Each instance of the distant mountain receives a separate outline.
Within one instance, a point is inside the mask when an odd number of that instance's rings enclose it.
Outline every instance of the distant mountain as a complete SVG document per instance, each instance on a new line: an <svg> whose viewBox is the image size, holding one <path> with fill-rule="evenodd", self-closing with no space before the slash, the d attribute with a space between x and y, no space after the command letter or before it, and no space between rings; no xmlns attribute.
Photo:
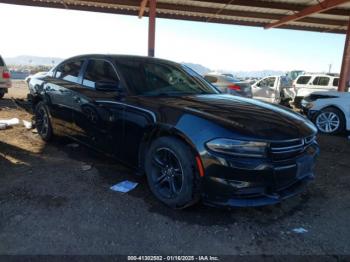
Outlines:
<svg viewBox="0 0 350 262"><path fill-rule="evenodd" d="M240 71L232 72L234 76L241 78L252 77L256 78L260 78L273 75L285 75L286 72L285 71L271 70L263 70L261 71Z"/></svg>
<svg viewBox="0 0 350 262"><path fill-rule="evenodd" d="M21 55L21 56L5 58L6 64L11 65L23 65L40 66L38 65L50 66L55 65L59 63L64 60L63 58L53 57L44 57L25 55ZM272 70L250 71L236 71L220 70L216 70L216 72L223 73L230 73L239 78L254 77L259 78L272 75L284 75L286 72L276 70ZM181 63L189 67L201 75L203 75L214 71L209 68L199 64L192 63L186 62Z"/></svg>
<svg viewBox="0 0 350 262"><path fill-rule="evenodd" d="M4 59L7 65L31 65L33 66L44 65L50 66L55 65L64 60L62 58L54 57L42 57L25 55L21 55L21 56L5 58Z"/></svg>

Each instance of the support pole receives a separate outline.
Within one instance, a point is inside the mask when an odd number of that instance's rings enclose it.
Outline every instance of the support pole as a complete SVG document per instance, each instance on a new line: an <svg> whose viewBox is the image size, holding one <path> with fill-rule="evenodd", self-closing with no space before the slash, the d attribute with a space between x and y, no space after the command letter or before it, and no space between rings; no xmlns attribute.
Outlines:
<svg viewBox="0 0 350 262"><path fill-rule="evenodd" d="M155 53L155 29L156 23L155 25L156 13L156 0L149 0L149 23L148 42L148 56L153 57L154 57Z"/></svg>
<svg viewBox="0 0 350 262"><path fill-rule="evenodd" d="M348 91L348 87L350 82L350 17L349 20L344 49L342 63L340 78L338 89L339 92L344 92Z"/></svg>

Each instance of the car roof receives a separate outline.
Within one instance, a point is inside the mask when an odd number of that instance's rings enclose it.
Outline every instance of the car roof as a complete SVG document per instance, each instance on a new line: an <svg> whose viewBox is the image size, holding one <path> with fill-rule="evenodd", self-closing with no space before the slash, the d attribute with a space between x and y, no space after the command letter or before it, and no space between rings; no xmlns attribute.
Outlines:
<svg viewBox="0 0 350 262"><path fill-rule="evenodd" d="M143 61L149 61L162 62L164 63L179 64L172 61L164 59L151 57L145 56L132 55L118 54L82 54L84 55L79 55L68 58L63 61L63 62L71 60L80 59L85 59L89 58L96 59L107 59L124 60Z"/></svg>

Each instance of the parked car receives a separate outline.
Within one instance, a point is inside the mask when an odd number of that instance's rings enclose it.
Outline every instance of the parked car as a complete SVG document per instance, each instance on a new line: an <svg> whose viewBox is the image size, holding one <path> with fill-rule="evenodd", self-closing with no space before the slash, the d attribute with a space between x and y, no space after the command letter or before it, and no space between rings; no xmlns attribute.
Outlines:
<svg viewBox="0 0 350 262"><path fill-rule="evenodd" d="M11 87L11 75L4 61L0 55L0 98L3 98L6 92L7 94L9 88Z"/></svg>
<svg viewBox="0 0 350 262"><path fill-rule="evenodd" d="M252 97L251 85L247 82L239 80L236 79L227 75L213 74L206 74L204 77L205 79L219 89L221 92L230 94L235 95L240 95L246 97Z"/></svg>
<svg viewBox="0 0 350 262"><path fill-rule="evenodd" d="M301 102L304 97L308 96L312 93L315 92L336 91L338 87L339 83L339 77L330 75L318 74L310 74L306 75L301 75L297 77L293 84L295 96L294 100L294 104L297 108L301 108Z"/></svg>
<svg viewBox="0 0 350 262"><path fill-rule="evenodd" d="M43 140L50 141L54 136L65 135L114 157L134 168L136 172L146 174L150 189L157 198L167 205L176 208L183 208L193 204L200 200L214 205L233 206L258 206L277 203L302 191L304 187L314 176L313 170L314 162L319 150L315 137L317 130L309 120L298 114L280 107L247 98L220 93L199 75L187 67L169 61L145 57L113 55L86 55L74 57L63 62L50 71L47 75L31 79L29 83L30 94L29 98L34 108L36 129Z"/></svg>
<svg viewBox="0 0 350 262"><path fill-rule="evenodd" d="M285 76L268 76L258 81L252 85L252 90L253 98L267 102L279 104L280 103L284 103L288 104L288 101L292 100L293 95L292 91L291 93L292 85L291 79Z"/></svg>
<svg viewBox="0 0 350 262"><path fill-rule="evenodd" d="M338 134L346 130L350 130L350 93L344 92L329 91L327 92L315 92L304 98L301 103L304 113L313 121L320 132L328 134Z"/></svg>
<svg viewBox="0 0 350 262"><path fill-rule="evenodd" d="M38 72L34 74L32 74L28 76L25 78L25 82L29 83L30 79L33 77L37 77L37 78L41 76L44 76L49 72L45 71L42 71Z"/></svg>

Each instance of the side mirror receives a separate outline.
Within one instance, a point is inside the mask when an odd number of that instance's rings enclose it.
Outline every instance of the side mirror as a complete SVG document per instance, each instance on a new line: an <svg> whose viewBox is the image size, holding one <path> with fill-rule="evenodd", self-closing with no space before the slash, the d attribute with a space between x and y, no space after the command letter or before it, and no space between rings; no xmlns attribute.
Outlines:
<svg viewBox="0 0 350 262"><path fill-rule="evenodd" d="M109 92L116 91L120 91L120 83L118 82L102 81L100 81L95 83L95 89L99 91L105 91Z"/></svg>

